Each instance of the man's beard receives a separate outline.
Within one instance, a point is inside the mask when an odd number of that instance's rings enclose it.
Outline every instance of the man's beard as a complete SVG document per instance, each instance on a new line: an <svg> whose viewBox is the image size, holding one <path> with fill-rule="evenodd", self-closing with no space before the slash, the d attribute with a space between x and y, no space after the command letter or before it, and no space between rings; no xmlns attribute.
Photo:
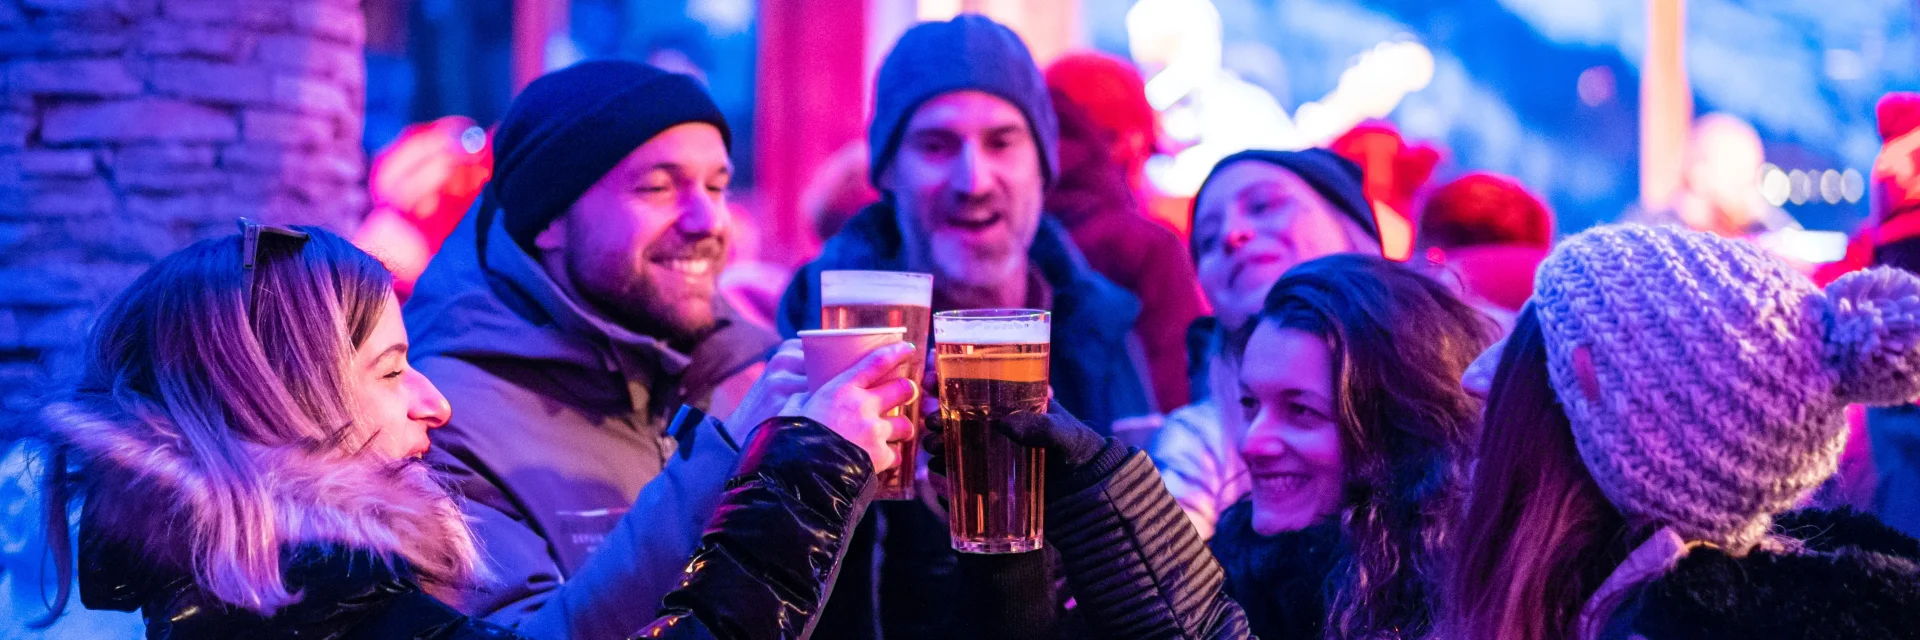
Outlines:
<svg viewBox="0 0 1920 640"><path fill-rule="evenodd" d="M1026 263L1024 252L1012 250L980 253L961 241L936 237L929 243L933 266L941 278L970 287L984 287L1002 285L1025 275L1021 273Z"/></svg>
<svg viewBox="0 0 1920 640"><path fill-rule="evenodd" d="M605 277L592 275L594 269L606 268L584 264L585 260L568 260L568 269L581 294L610 321L636 334L658 338L671 343L691 342L710 333L717 323L718 274L724 269L725 241L708 237L674 253L683 256L695 256L712 261L708 296L704 304L692 303L685 299L689 292L672 291L672 287L656 280L657 256L652 247L639 259L639 266L628 266L622 282L607 282Z"/></svg>

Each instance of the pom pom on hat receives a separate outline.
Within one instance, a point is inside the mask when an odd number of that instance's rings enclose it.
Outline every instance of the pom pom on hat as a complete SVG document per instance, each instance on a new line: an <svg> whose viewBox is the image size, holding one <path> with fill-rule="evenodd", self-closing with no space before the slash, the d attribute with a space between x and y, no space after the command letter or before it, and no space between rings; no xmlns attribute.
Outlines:
<svg viewBox="0 0 1920 640"><path fill-rule="evenodd" d="M1846 402L1881 406L1910 403L1920 397L1920 278L1899 269L1881 267L1845 275L1827 287L1829 325L1826 338L1828 361L1838 374L1835 394Z"/></svg>

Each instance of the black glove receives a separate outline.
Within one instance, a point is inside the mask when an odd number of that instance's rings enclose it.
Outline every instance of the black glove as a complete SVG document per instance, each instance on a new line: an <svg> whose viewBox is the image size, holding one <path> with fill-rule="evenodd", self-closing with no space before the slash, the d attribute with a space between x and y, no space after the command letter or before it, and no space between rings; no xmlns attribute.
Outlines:
<svg viewBox="0 0 1920 640"><path fill-rule="evenodd" d="M1049 472L1064 472L1085 464L1099 454L1106 443L1106 439L1072 415L1056 401L1050 401L1046 414L1021 413L1002 417L993 424L994 428L1023 446L1047 449L1047 464Z"/></svg>
<svg viewBox="0 0 1920 640"><path fill-rule="evenodd" d="M1124 460L1128 448L1116 440L1102 436L1073 416L1056 401L1051 401L1045 414L1024 413L1005 416L995 421L992 426L1019 445L1046 449L1045 460L1049 495L1075 492L1105 477ZM922 448L929 453L929 473L945 476L943 431L945 426L935 412L926 416Z"/></svg>

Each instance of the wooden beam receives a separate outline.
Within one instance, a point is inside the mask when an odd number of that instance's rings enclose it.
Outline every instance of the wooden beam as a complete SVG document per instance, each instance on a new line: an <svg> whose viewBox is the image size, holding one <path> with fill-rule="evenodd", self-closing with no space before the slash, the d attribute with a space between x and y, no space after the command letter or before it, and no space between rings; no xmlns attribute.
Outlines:
<svg viewBox="0 0 1920 640"><path fill-rule="evenodd" d="M1693 117L1691 90L1685 65L1686 0L1647 0L1648 16L1647 51L1641 68L1640 126L1640 167L1641 207L1658 208L1669 206L1681 186L1685 147Z"/></svg>
<svg viewBox="0 0 1920 640"><path fill-rule="evenodd" d="M755 186L759 196L758 220L762 236L762 259L792 265L813 255L812 230L799 209L799 200L814 172L838 149L865 136L866 30L867 0L775 0L759 4L754 135Z"/></svg>

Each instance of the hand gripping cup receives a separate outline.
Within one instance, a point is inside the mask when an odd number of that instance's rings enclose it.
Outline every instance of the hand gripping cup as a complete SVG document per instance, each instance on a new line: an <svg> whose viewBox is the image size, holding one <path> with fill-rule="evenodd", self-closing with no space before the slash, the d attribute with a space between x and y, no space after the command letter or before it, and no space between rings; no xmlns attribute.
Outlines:
<svg viewBox="0 0 1920 640"><path fill-rule="evenodd" d="M918 355L908 361L906 376L918 386L924 377L933 277L929 274L882 271L823 271L821 275L821 329L842 329L896 327L905 329L904 340L913 344ZM898 466L880 474L877 500L914 500L914 481L921 420L917 399L900 409L911 421L913 433L905 439L891 443L901 462Z"/></svg>
<svg viewBox="0 0 1920 640"><path fill-rule="evenodd" d="M1015 553L1036 550L1043 545L1043 450L1019 445L990 426L995 418L1016 413L1045 413L1049 392L1050 315L1046 312L1022 309L992 309L942 312L934 316L935 349L950 500L950 532L953 549L967 553Z"/></svg>

